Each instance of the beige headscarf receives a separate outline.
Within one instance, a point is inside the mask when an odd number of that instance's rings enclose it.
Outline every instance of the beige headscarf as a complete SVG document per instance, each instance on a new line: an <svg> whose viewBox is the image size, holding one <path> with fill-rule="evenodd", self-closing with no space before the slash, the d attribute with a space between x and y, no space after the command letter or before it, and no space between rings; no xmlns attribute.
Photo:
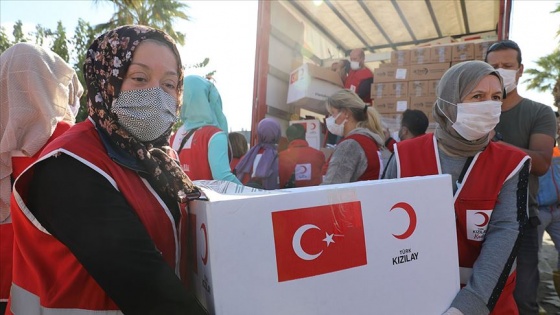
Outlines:
<svg viewBox="0 0 560 315"><path fill-rule="evenodd" d="M63 120L74 124L79 104L79 98L83 93L83 88L79 82L75 70L59 56L38 46L27 43L18 43L8 49L0 55L0 133L1 137L0 154L0 224L9 218L9 201L11 189L10 176L12 172L12 154L19 151L26 156L30 157L37 153L46 143L54 131L58 122Z"/></svg>
<svg viewBox="0 0 560 315"><path fill-rule="evenodd" d="M466 61L457 64L448 69L439 82L436 91L437 98L432 111L435 120L438 124L434 132L439 144L443 146L444 150L452 154L466 157L474 155L485 148L490 140L488 136L472 141L466 140L457 133L449 120L456 121L457 113L457 107L448 103L456 104L461 103L464 98L474 89L483 78L489 75L496 75L499 79L503 87L503 83L499 74L493 67L486 63L481 61Z"/></svg>

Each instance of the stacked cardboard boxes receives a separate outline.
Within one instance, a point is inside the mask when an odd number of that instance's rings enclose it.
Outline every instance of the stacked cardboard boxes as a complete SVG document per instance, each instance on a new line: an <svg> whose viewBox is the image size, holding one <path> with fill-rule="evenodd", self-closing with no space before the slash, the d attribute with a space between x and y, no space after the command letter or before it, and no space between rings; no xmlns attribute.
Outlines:
<svg viewBox="0 0 560 315"><path fill-rule="evenodd" d="M488 47L495 41L485 40L473 40L469 41L440 44L433 46L418 47L406 50L392 51L390 63L383 64L374 70L374 82L371 89L371 96L375 107L381 115L384 122L388 122L394 119L400 119L400 114L407 109L416 109L424 111L433 125L432 109L436 99L436 90L439 80L450 67L457 63L469 60L484 60Z"/></svg>

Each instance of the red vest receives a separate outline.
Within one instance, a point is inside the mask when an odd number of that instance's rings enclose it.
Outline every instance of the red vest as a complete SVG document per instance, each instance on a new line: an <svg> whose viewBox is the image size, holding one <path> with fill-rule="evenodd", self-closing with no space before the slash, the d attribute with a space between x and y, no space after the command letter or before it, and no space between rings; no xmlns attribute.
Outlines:
<svg viewBox="0 0 560 315"><path fill-rule="evenodd" d="M322 181L322 168L325 162L324 154L320 151L309 146L306 140L297 139L290 142L287 149L279 153L279 166L280 188L283 188L294 173L295 175L295 186L298 187L314 186L319 185Z"/></svg>
<svg viewBox="0 0 560 315"><path fill-rule="evenodd" d="M357 141L362 148L366 156L367 160L367 167L363 174L356 181L375 180L380 179L382 172L381 165L381 161L378 144L371 138L365 135L361 134L351 134L341 140L339 144L346 140L351 139ZM328 169L328 165L332 155L331 155L325 164L323 168L324 175Z"/></svg>
<svg viewBox="0 0 560 315"><path fill-rule="evenodd" d="M345 81L344 87L357 93L361 82L366 79L372 78L373 74L370 69L366 68L367 67L357 70L350 70L347 77ZM366 103L371 104L372 102L371 98L372 97L368 96L362 100Z"/></svg>
<svg viewBox="0 0 560 315"><path fill-rule="evenodd" d="M6 223L0 223L0 302L7 302L12 281L12 269L13 247L13 229L11 220L6 220ZM11 178L14 179L18 177L26 168L36 161L44 147L43 146L33 157L12 157L12 171ZM53 133L45 145L49 143L70 128L71 126L68 122L62 121L57 124L57 125Z"/></svg>
<svg viewBox="0 0 560 315"><path fill-rule="evenodd" d="M22 174L15 183L11 204L15 237L13 282L10 303L15 314L38 314L47 310L56 313L67 312L71 309L71 314L91 314L87 311L99 311L95 314L117 314L118 307L90 275L67 247L43 229L25 205L30 179L33 172L32 167ZM143 224L165 260L181 279L185 279L186 265L184 249L186 248L186 210L181 208L181 220L177 227L172 215L160 198L148 188L149 184L133 171L123 167L110 159L95 129L89 120L75 126L46 147L41 157L48 157L61 152L69 152L75 158L107 178L122 194Z"/></svg>
<svg viewBox="0 0 560 315"><path fill-rule="evenodd" d="M215 126L203 126L195 131L183 146L179 153L179 160L183 170L191 180L212 180L213 178L208 158L208 146L211 139L215 134L223 131ZM181 128L177 133L173 135L170 141L173 149L178 150L183 139L188 134Z"/></svg>
<svg viewBox="0 0 560 315"><path fill-rule="evenodd" d="M490 142L486 148L475 156L469 169L464 176L462 187L458 189L455 195L455 210L459 257L459 264L461 268L461 286L465 285L469 279L474 264L480 253L488 225L488 220L491 215L503 184L509 177L518 171L529 157L523 152L515 148ZM406 177L442 174L438 156L436 139L433 134L428 134L396 144L395 157L397 165L397 177L402 178ZM512 266L512 271L496 304L492 314L518 314L517 308L513 298L513 291L515 287L515 266ZM487 218L483 227L476 226L471 219L482 214Z"/></svg>

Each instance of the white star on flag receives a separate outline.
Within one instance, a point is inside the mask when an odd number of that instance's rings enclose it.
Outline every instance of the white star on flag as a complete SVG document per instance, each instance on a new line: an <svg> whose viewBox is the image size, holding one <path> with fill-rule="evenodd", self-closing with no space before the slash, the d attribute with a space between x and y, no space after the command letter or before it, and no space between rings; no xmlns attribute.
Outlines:
<svg viewBox="0 0 560 315"><path fill-rule="evenodd" d="M334 234L331 234L325 233L326 235L326 237L322 240L326 242L327 246L327 248L330 244L331 243L335 243L335 241L333 239Z"/></svg>

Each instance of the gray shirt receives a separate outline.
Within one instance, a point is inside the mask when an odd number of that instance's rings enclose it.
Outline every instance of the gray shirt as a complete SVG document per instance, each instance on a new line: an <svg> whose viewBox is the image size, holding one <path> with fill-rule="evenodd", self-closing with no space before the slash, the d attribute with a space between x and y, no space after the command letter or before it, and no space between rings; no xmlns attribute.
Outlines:
<svg viewBox="0 0 560 315"><path fill-rule="evenodd" d="M522 177L527 178L528 171L528 163L520 170L505 182L498 196L498 201L491 216L481 252L474 265L472 275L466 286L459 291L451 305L466 314L490 314L487 305L492 298L492 294L498 283L498 279L503 272L509 273L511 266L507 264L508 260L512 255L514 246L518 237L520 224L517 220L518 211L526 211L527 206L521 197L519 201L517 196L522 188ZM457 190L457 180L467 159L466 157L453 157L445 154L442 150L438 150L442 173L452 175L453 191L454 195ZM393 157L387 167L384 178L397 178L397 164ZM464 181L469 180L465 177Z"/></svg>
<svg viewBox="0 0 560 315"><path fill-rule="evenodd" d="M523 98L516 106L509 110L501 112L500 121L495 130L503 135L503 141L524 149L528 149L531 135L536 134L544 134L554 138L556 134L556 119L552 108L543 104L533 101L529 99ZM529 216L538 216L538 204L536 200L536 195L538 191L538 176L531 174L529 178Z"/></svg>
<svg viewBox="0 0 560 315"><path fill-rule="evenodd" d="M352 139L348 139L339 143L330 158L328 166L327 172L323 179L322 185L331 184L355 182L365 171L368 165L366 154L358 142ZM362 134L370 137L374 139L374 133L368 129L364 128L356 128L350 132L347 136L354 134Z"/></svg>

